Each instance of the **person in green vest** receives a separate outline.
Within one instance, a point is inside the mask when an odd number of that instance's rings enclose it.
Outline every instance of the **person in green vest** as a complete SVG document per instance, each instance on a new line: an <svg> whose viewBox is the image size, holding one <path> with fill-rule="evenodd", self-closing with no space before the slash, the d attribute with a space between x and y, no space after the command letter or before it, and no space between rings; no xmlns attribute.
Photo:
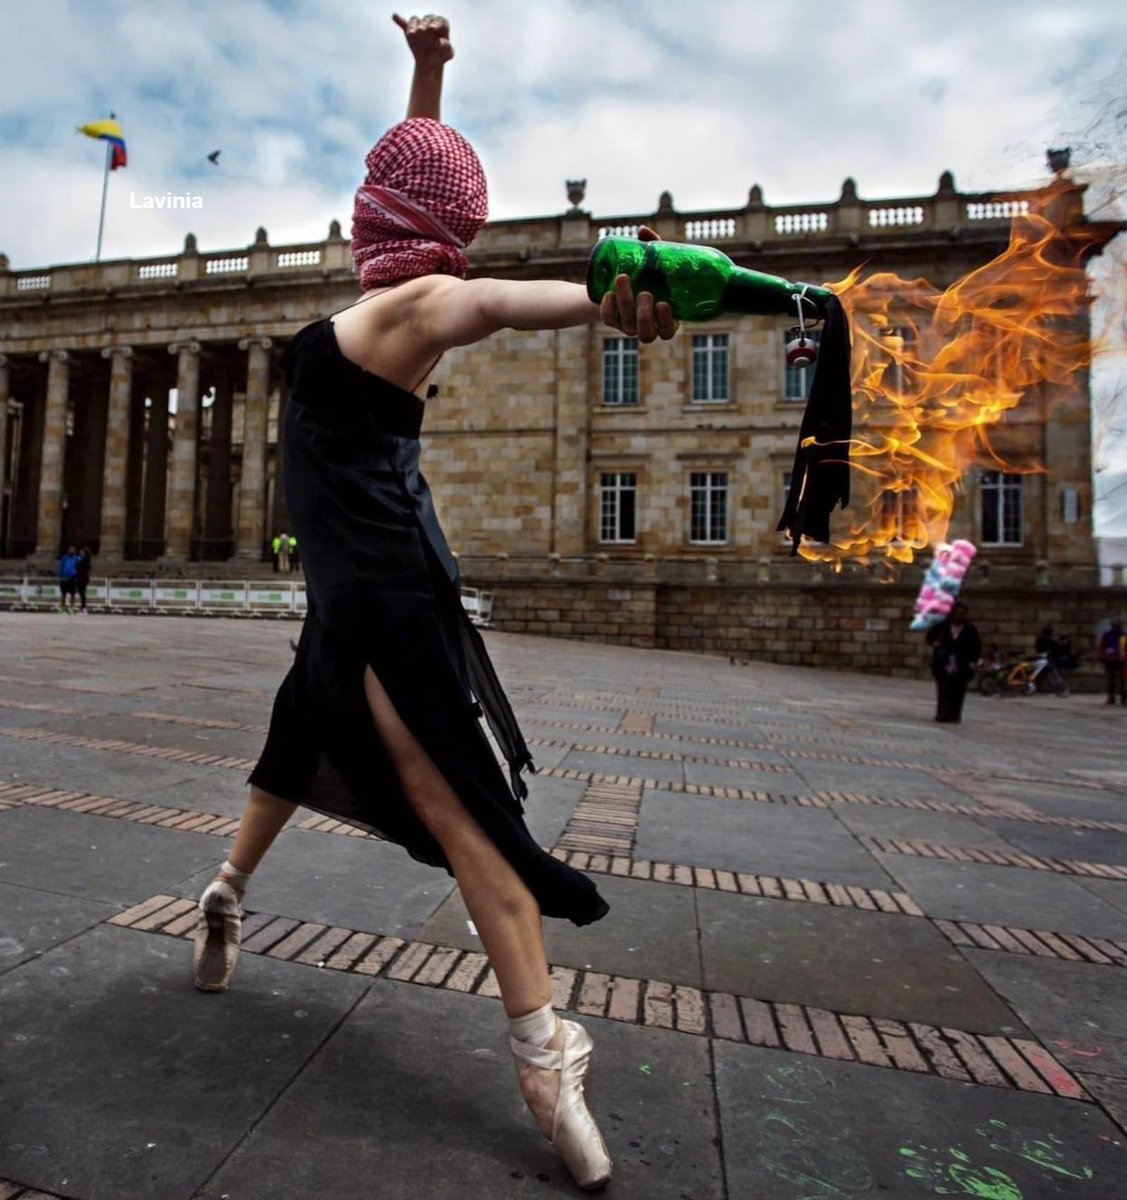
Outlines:
<svg viewBox="0 0 1127 1200"><path fill-rule="evenodd" d="M289 571L294 572L300 570L300 558L297 537L291 534L289 537Z"/></svg>
<svg viewBox="0 0 1127 1200"><path fill-rule="evenodd" d="M271 542L273 570L276 572L280 572L280 559L282 539L280 532L276 532Z"/></svg>

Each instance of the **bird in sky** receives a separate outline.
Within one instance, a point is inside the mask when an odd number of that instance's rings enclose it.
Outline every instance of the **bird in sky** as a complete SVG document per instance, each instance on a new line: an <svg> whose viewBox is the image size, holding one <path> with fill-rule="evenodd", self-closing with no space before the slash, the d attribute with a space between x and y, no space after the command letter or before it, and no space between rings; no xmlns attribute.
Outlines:
<svg viewBox="0 0 1127 1200"><path fill-rule="evenodd" d="M207 155L208 160L214 165L218 165L218 162L221 150L216 150Z"/></svg>

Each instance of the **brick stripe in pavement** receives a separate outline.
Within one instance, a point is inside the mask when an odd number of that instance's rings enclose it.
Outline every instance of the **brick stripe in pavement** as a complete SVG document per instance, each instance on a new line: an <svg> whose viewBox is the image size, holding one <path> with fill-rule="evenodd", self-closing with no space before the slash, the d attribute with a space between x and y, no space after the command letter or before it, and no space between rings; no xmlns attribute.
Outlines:
<svg viewBox="0 0 1127 1200"><path fill-rule="evenodd" d="M633 1024L942 1077L991 1086L1091 1101L1080 1082L1042 1046L1030 1040L982 1036L961 1030L839 1013L811 1006L774 1002L658 981L623 977L557 965L551 968L554 1005L561 1009ZM496 981L482 953L310 923L254 912L244 922L243 952L401 982L497 997ZM107 919L114 926L156 934L191 937L194 903L180 898L161 894Z"/></svg>
<svg viewBox="0 0 1127 1200"><path fill-rule="evenodd" d="M819 791L801 795L780 794L748 789L700 784L677 784L672 781L555 767L542 769L537 773L546 777L597 783L629 783L653 790L678 791L691 795L823 808L842 803L874 805L1050 825L1057 827L1127 832L1127 823L1120 822L997 811L977 804L877 796L831 791ZM205 766L216 766L243 771L253 770L255 760L190 750L147 745L32 728L0 726L0 735L22 740L81 746L87 749L122 753ZM630 756L629 751L603 747L600 752ZM758 769L779 770L778 765L750 764ZM683 761L714 761L709 759L688 758ZM245 725L246 730L259 728ZM733 765L749 765L733 761Z"/></svg>
<svg viewBox="0 0 1127 1200"><path fill-rule="evenodd" d="M593 852L597 854L630 856L633 850L642 798L642 786L632 783L593 783L588 786L559 839L558 846L561 850Z"/></svg>
<svg viewBox="0 0 1127 1200"><path fill-rule="evenodd" d="M0 1200L65 1200L65 1198L52 1194L29 1188L14 1182L0 1179Z"/></svg>
<svg viewBox="0 0 1127 1200"><path fill-rule="evenodd" d="M860 836L859 840L866 849L877 852L1029 869L1060 874L1119 880L1127 880L1127 866L1039 857L1014 851L1004 851L945 845L923 842Z"/></svg>
<svg viewBox="0 0 1127 1200"><path fill-rule="evenodd" d="M921 917L925 915L908 893L832 883L728 871L716 868L635 860L631 857L635 826L629 822L631 788L587 792L552 854L579 870L783 900ZM0 781L0 810L27 805L153 825L182 832L206 833L221 837L233 836L238 827L238 820L211 813L165 807L66 790ZM1127 939L1120 941L1049 931L937 920L932 922L953 945L1107 965L1127 966ZM296 824L296 828L344 836L377 838L365 829L315 813ZM606 825L607 832L598 832L599 823L620 812L628 815L618 826Z"/></svg>
<svg viewBox="0 0 1127 1200"><path fill-rule="evenodd" d="M155 746L110 739L85 737L81 735L30 728L0 727L0 734L17 740L72 745L94 750L105 750L197 765L216 766L249 772L256 764L256 760L252 760L188 750Z"/></svg>

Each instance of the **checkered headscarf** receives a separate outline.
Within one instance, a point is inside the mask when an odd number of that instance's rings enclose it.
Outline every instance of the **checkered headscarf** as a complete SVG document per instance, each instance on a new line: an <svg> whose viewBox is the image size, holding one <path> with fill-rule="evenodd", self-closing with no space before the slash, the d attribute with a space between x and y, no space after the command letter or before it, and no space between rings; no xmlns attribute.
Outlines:
<svg viewBox="0 0 1127 1200"><path fill-rule="evenodd" d="M473 239L487 219L487 188L484 172L474 150L465 138L451 127L430 118L411 118L391 128L368 153L366 182L357 190L354 208L351 249L364 289L400 279L434 273L464 277L469 266L463 250Z"/></svg>

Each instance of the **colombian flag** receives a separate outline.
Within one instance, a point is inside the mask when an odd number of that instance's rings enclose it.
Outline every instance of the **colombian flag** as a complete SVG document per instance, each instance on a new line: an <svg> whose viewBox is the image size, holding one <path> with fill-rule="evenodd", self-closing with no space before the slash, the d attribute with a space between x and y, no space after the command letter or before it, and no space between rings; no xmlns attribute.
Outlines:
<svg viewBox="0 0 1127 1200"><path fill-rule="evenodd" d="M110 143L112 150L110 170L127 166L127 158L126 147L121 127L116 119L111 118L77 127L76 131L95 139L105 140Z"/></svg>

